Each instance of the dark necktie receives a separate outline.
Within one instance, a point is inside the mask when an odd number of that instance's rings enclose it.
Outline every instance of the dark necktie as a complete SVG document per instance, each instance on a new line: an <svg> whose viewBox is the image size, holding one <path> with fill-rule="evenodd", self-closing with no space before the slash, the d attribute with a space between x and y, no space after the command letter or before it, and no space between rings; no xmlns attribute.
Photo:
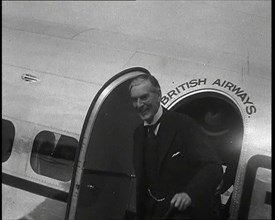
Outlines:
<svg viewBox="0 0 275 220"><path fill-rule="evenodd" d="M155 132L154 132L156 128L159 124L162 117L160 117L156 123L152 125L149 125L145 126L147 133L147 138L154 138L156 137Z"/></svg>
<svg viewBox="0 0 275 220"><path fill-rule="evenodd" d="M152 125L146 126L145 125L146 133L147 134L145 140L148 155L146 156L150 158L151 158L152 161L156 161L153 163L157 164L158 162L158 143L157 136L155 134L155 130L156 128L159 124L159 119L156 123Z"/></svg>
<svg viewBox="0 0 275 220"><path fill-rule="evenodd" d="M148 126L145 126L145 127L147 130L147 137L150 138L155 138L155 136L156 136L154 131L155 131L156 128L159 123L156 123L156 124Z"/></svg>
<svg viewBox="0 0 275 220"><path fill-rule="evenodd" d="M158 139L154 132L156 128L159 124L159 122L158 122L153 125L147 126L145 126L145 164L146 174L148 186L150 186L150 188L156 188L158 181L158 166L159 162L158 143Z"/></svg>

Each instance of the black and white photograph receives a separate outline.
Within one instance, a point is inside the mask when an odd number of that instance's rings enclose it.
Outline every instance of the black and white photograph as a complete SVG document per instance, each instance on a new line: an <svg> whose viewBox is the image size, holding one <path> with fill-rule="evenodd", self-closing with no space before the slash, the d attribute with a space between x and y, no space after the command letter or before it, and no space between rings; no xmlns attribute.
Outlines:
<svg viewBox="0 0 275 220"><path fill-rule="evenodd" d="M271 0L175 0L106 1L2 1L2 220L41 220L182 219L228 220L233 219L272 219L271 154L272 150L271 95Z"/></svg>

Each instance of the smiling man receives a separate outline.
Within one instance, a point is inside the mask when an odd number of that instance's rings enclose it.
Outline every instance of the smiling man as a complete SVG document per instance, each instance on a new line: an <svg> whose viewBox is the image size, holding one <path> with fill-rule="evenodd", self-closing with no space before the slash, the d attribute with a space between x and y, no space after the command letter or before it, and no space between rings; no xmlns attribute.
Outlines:
<svg viewBox="0 0 275 220"><path fill-rule="evenodd" d="M211 148L205 144L203 136L197 124L188 116L169 111L162 107L160 103L161 99L161 91L160 86L156 78L151 75L141 75L133 79L129 87L132 103L143 123L136 128L134 135L134 166L137 179L136 198L137 219L160 219L168 215L170 219L212 219L217 218L213 209L214 205L214 196L215 190L222 178L222 168Z"/></svg>

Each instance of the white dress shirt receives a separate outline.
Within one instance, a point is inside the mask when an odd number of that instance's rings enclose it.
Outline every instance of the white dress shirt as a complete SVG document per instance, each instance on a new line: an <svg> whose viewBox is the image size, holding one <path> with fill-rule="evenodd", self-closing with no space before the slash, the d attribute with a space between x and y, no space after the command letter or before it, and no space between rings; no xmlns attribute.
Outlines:
<svg viewBox="0 0 275 220"><path fill-rule="evenodd" d="M149 124L148 122L144 121L144 126L150 126L156 124L158 120L159 120L163 113L163 109L161 105L160 106L157 112L154 116L152 122ZM160 125L160 122L155 129L154 133L155 133L156 136Z"/></svg>

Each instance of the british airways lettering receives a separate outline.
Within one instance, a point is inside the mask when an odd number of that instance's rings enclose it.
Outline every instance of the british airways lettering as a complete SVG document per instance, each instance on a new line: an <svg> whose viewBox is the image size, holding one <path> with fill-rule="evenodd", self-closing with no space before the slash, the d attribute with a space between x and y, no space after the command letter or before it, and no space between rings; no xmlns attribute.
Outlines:
<svg viewBox="0 0 275 220"><path fill-rule="evenodd" d="M170 100L175 96L175 97L182 93L182 92L186 90L197 86L206 85L206 83L207 79L205 78L203 79L193 79L187 82L183 83L175 88L176 89L170 90L167 94L167 95L162 96L162 97L161 101L163 105L167 104L169 101Z"/></svg>
<svg viewBox="0 0 275 220"><path fill-rule="evenodd" d="M212 85L216 85L220 87L226 88L237 95L241 100L246 107L246 113L249 115L256 113L256 107L255 107L253 102L250 101L250 98L247 93L238 86L237 85L227 81L226 80L222 81L219 78L212 83Z"/></svg>
<svg viewBox="0 0 275 220"><path fill-rule="evenodd" d="M234 83L225 80L217 79L215 81L211 83L211 85L221 87L229 90L230 91L240 99L245 106L245 110L246 112L249 116L256 112L257 110L254 104L251 100L247 93ZM202 86L207 84L207 79L205 78L201 78L203 79L193 79L187 82L185 82L176 87L168 92L167 93L166 95L163 95L161 101L163 105L165 105L171 100L175 98L176 99L180 98L183 93L191 88Z"/></svg>

